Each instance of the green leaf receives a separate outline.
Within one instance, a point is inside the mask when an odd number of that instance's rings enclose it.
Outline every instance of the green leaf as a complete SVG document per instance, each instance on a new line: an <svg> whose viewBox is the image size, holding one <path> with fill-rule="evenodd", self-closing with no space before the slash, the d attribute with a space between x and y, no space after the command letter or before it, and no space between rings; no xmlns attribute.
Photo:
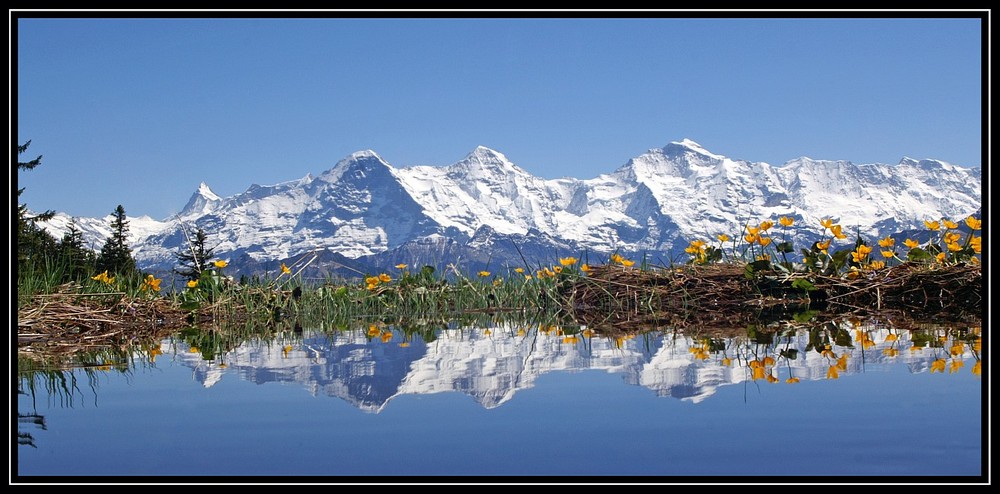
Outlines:
<svg viewBox="0 0 1000 494"><path fill-rule="evenodd" d="M192 311L196 310L200 307L200 303L197 301L186 301L181 304L181 309L187 311Z"/></svg>
<svg viewBox="0 0 1000 494"><path fill-rule="evenodd" d="M934 257L930 253L923 249L916 247L917 248L910 249L907 254L907 260L912 261L921 261L930 260Z"/></svg>
<svg viewBox="0 0 1000 494"><path fill-rule="evenodd" d="M803 278L798 278L792 282L791 286L794 288L803 290L808 291L812 291L817 289L812 283L807 280Z"/></svg>
<svg viewBox="0 0 1000 494"><path fill-rule="evenodd" d="M776 245L776 250L780 253L790 253L794 252L794 248L792 242L783 242Z"/></svg>

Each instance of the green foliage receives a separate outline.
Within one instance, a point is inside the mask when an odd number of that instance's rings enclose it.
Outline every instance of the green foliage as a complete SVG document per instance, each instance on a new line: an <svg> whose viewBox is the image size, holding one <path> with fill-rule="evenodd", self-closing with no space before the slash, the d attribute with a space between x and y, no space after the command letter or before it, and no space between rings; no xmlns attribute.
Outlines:
<svg viewBox="0 0 1000 494"><path fill-rule="evenodd" d="M136 264L128 244L128 223L123 206L119 204L114 211L111 225L112 233L103 246L97 258L96 265L96 271L107 271L111 273L128 274L136 272Z"/></svg>
<svg viewBox="0 0 1000 494"><path fill-rule="evenodd" d="M55 238L36 223L46 221L52 218L56 212L50 210L36 215L29 215L27 204L18 204L17 256L19 269L24 269L30 264L37 267L42 265L57 253L57 244ZM34 159L26 162L17 161L17 170L32 170L41 164L42 155L40 155ZM18 146L18 154L20 155L27 151L32 141L28 140L25 144ZM25 189L21 188L17 190L18 199Z"/></svg>
<svg viewBox="0 0 1000 494"><path fill-rule="evenodd" d="M214 255L214 248L206 248L207 235L202 228L198 228L193 238L189 238L188 246L182 248L176 255L178 263L180 267L173 270L176 273L188 280L197 280L201 278L202 274L210 268L211 264L210 260Z"/></svg>

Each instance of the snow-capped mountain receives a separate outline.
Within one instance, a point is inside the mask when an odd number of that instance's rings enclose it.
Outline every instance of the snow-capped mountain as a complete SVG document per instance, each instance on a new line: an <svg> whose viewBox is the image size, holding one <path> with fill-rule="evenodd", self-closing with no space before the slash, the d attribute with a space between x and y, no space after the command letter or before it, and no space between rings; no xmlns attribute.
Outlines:
<svg viewBox="0 0 1000 494"><path fill-rule="evenodd" d="M796 220L786 234L800 246L819 237L821 218L831 218L844 226L845 231L870 238L922 227L923 219L960 219L981 210L982 186L981 168L962 168L939 160L903 158L898 164L866 164L798 158L779 166L733 159L710 152L693 141L685 139L634 157L612 172L588 179L566 178L547 180L531 175L495 150L480 146L454 165L395 168L371 150L354 153L318 175L268 186L253 185L243 193L222 199L203 182L178 214L160 221L146 217L130 218L134 255L142 268L168 271L195 228L204 228L217 255L230 261L237 270L274 269L278 262L313 253L336 257L338 263L356 262L351 271L375 269L401 262L440 265L465 261L467 267L553 261L558 256L587 252L598 257L614 251L651 254L663 261L687 258L680 252L693 239L713 240L716 234L739 235L744 225L788 215ZM74 218L89 244L98 248L110 232L109 219ZM60 237L71 219L62 213L46 227ZM311 268L324 270L321 262Z"/></svg>

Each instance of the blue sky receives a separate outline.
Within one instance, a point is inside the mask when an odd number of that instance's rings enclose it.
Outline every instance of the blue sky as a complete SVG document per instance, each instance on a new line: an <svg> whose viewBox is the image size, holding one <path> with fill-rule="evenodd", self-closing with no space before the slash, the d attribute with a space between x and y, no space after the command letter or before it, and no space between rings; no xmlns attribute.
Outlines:
<svg viewBox="0 0 1000 494"><path fill-rule="evenodd" d="M271 184L320 173L354 151L372 149L394 166L452 164L481 144L502 152L512 161L537 176L590 178L609 172L647 150L689 137L716 154L777 165L801 156L896 164L903 156L939 159L963 166L981 166L983 151L982 27L971 12L968 18L560 18L343 18L17 19L17 65L11 64L11 80L16 82L16 142L33 141L25 159L43 155L43 166L18 174L19 186L28 187L21 199L34 210L55 209L76 216L104 216L121 203L131 217L145 214L161 219L180 210L202 180L222 197L242 192L252 184Z"/></svg>

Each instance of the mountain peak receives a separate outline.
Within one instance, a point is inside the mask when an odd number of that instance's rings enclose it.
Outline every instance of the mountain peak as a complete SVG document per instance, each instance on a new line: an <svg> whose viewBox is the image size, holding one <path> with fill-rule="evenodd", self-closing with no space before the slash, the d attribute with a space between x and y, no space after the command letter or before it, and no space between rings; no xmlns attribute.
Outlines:
<svg viewBox="0 0 1000 494"><path fill-rule="evenodd" d="M466 156L465 160L476 159L480 161L491 161L508 162L507 158L501 153L485 146L479 145L470 153Z"/></svg>
<svg viewBox="0 0 1000 494"><path fill-rule="evenodd" d="M215 207L222 202L222 198L213 192L205 182L201 182L197 190L194 192L185 206L178 215L182 217L192 215L202 215L212 211Z"/></svg>
<svg viewBox="0 0 1000 494"><path fill-rule="evenodd" d="M674 141L668 144L664 149L667 151L673 150L684 151L689 151L716 159L724 159L724 156L719 155L712 153L693 140L685 138L680 141Z"/></svg>
<svg viewBox="0 0 1000 494"><path fill-rule="evenodd" d="M199 195L209 200L221 200L221 197L214 193L210 188L205 182L201 182L195 195Z"/></svg>

